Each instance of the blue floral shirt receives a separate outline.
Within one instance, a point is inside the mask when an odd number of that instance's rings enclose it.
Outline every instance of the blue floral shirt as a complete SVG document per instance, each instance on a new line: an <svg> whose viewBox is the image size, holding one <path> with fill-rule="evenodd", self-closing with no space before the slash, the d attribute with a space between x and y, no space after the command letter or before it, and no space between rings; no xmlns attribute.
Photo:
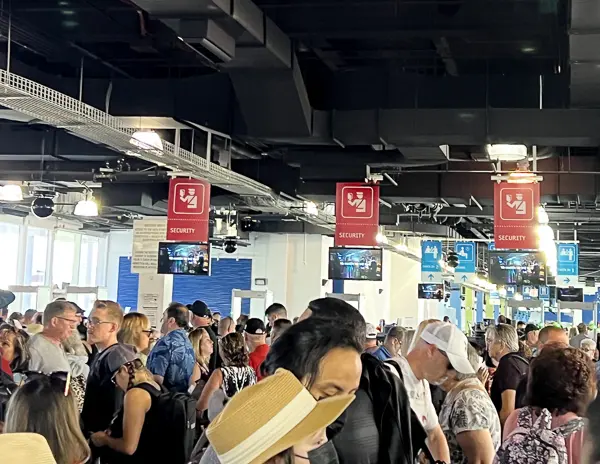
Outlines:
<svg viewBox="0 0 600 464"><path fill-rule="evenodd" d="M162 376L164 379L163 385L170 391L184 392L188 391L190 378L192 374L195 362L195 356L193 348L185 329L178 329L169 333L158 341L148 357L147 364L147 368L155 375Z"/></svg>

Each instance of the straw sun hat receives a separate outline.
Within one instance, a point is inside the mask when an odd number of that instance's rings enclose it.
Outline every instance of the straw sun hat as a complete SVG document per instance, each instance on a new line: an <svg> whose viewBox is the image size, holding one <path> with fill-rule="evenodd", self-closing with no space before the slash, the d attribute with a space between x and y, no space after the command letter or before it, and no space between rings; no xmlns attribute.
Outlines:
<svg viewBox="0 0 600 464"><path fill-rule="evenodd" d="M222 464L262 464L272 457L312 436L335 421L353 400L355 395L334 396L317 402L291 372L280 368L275 374L237 393L229 402L221 413L210 424L207 430L207 436Z"/></svg>
<svg viewBox="0 0 600 464"><path fill-rule="evenodd" d="M0 434L0 462L3 464L57 464L46 440L42 435L31 433L9 433L7 434Z"/></svg>

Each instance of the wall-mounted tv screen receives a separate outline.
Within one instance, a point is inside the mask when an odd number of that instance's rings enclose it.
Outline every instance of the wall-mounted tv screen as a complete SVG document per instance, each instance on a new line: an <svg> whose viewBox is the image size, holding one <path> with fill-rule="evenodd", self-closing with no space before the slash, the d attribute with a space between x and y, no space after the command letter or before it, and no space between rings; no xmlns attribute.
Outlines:
<svg viewBox="0 0 600 464"><path fill-rule="evenodd" d="M374 248L329 248L329 279L338 280L351 280L382 281L382 249Z"/></svg>
<svg viewBox="0 0 600 464"><path fill-rule="evenodd" d="M489 274L489 279L491 283L498 285L546 285L546 267L544 253L538 252L490 251Z"/></svg>
<svg viewBox="0 0 600 464"><path fill-rule="evenodd" d="M205 243L175 242L160 242L158 253L158 274L171 274L194 275L201 276L210 275L210 245Z"/></svg>
<svg viewBox="0 0 600 464"><path fill-rule="evenodd" d="M444 284L430 284L418 284L418 299L436 299L440 300L444 299Z"/></svg>
<svg viewBox="0 0 600 464"><path fill-rule="evenodd" d="M565 302L583 302L584 296L583 288L567 287L569 288L557 288L557 300Z"/></svg>

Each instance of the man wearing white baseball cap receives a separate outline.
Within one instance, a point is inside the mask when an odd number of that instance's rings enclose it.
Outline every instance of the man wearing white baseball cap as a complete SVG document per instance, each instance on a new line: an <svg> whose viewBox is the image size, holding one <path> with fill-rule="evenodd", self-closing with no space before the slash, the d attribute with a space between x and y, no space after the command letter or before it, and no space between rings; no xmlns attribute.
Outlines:
<svg viewBox="0 0 600 464"><path fill-rule="evenodd" d="M468 359L467 350L468 341L465 335L455 325L438 321L427 325L413 348L406 357L393 358L401 368L405 387L408 393L412 409L420 420L428 435L427 444L433 456L437 460L448 463L450 459L448 444L438 421L438 417L432 402L429 384L439 385L446 380L448 371L453 370L464 374L475 373Z"/></svg>

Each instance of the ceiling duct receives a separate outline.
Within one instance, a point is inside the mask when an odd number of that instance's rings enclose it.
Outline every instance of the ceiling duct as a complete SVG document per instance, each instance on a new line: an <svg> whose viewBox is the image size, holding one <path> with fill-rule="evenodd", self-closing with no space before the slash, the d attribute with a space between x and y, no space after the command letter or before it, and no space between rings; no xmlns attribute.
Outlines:
<svg viewBox="0 0 600 464"><path fill-rule="evenodd" d="M163 22L172 28L177 34L179 39L189 44L200 51L204 52L208 52L213 61L219 63L228 63L235 57L235 39L221 28L216 22L210 19L191 20L173 19L164 19Z"/></svg>
<svg viewBox="0 0 600 464"><path fill-rule="evenodd" d="M570 89L571 105L579 107L598 107L600 103L600 7L598 2L594 1L569 1L571 8L571 25L569 31L570 64L571 82Z"/></svg>

